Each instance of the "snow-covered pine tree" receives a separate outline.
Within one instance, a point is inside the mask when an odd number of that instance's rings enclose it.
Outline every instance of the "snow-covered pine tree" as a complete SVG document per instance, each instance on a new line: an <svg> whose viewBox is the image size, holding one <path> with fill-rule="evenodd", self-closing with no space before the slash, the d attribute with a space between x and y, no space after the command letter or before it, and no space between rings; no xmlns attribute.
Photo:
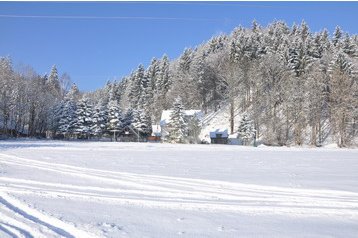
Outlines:
<svg viewBox="0 0 358 238"><path fill-rule="evenodd" d="M339 45L343 35L343 33L340 27L338 25L335 29L333 36L333 37L332 41L334 46L339 47Z"/></svg>
<svg viewBox="0 0 358 238"><path fill-rule="evenodd" d="M63 134L65 138L71 135L74 131L74 126L76 122L76 111L77 107L76 106L76 102L70 97L66 96L64 100L63 101L63 107L61 117L59 121L59 125L58 130L61 134Z"/></svg>
<svg viewBox="0 0 358 238"><path fill-rule="evenodd" d="M170 75L169 71L170 63L169 59L167 55L163 55L163 56L160 62L160 80L162 92L163 96L164 94L165 96L168 91L172 82L171 81Z"/></svg>
<svg viewBox="0 0 358 238"><path fill-rule="evenodd" d="M159 72L160 70L159 65L159 61L155 58L154 57L151 61L151 63L146 72L146 76L150 83L151 88L154 94L155 93L157 92L157 87L156 89L158 78L159 80Z"/></svg>
<svg viewBox="0 0 358 238"><path fill-rule="evenodd" d="M140 88L140 96L137 107L138 109L140 108L144 108L148 111L150 111L151 108L153 103L153 93L152 89L149 75L146 72L141 81Z"/></svg>
<svg viewBox="0 0 358 238"><path fill-rule="evenodd" d="M177 97L174 102L172 110L170 117L170 122L168 126L169 132L168 140L172 143L185 143L187 139L187 123L185 119L184 107L183 106L182 101L180 97Z"/></svg>
<svg viewBox="0 0 358 238"><path fill-rule="evenodd" d="M78 88L76 84L74 83L73 83L70 89L66 95L73 100L76 101L79 99L80 93Z"/></svg>
<svg viewBox="0 0 358 238"><path fill-rule="evenodd" d="M129 108L131 109L128 109L124 115L122 124L123 126L124 127L131 126L133 122L134 116L133 109Z"/></svg>
<svg viewBox="0 0 358 238"><path fill-rule="evenodd" d="M139 65L137 70L131 75L130 80L130 86L129 91L130 89L129 96L129 100L131 108L135 109L138 107L140 96L141 98L142 82L144 79L144 74L145 72L144 67L143 65Z"/></svg>
<svg viewBox="0 0 358 238"><path fill-rule="evenodd" d="M247 114L244 114L241 119L239 124L238 131L239 138L242 140L244 145L248 145L255 135L255 131L253 123L249 118Z"/></svg>
<svg viewBox="0 0 358 238"><path fill-rule="evenodd" d="M108 104L108 124L107 129L111 134L112 132L114 140L117 140L118 132L123 128L122 123L123 118L122 113L116 100L110 100Z"/></svg>
<svg viewBox="0 0 358 238"><path fill-rule="evenodd" d="M93 123L94 125L92 118L93 114L93 110L92 105L87 97L83 97L79 102L77 106L76 114L75 131L77 133L82 137L89 139L92 133Z"/></svg>
<svg viewBox="0 0 358 238"><path fill-rule="evenodd" d="M92 121L93 119L93 125L91 129L93 135L94 135L97 137L101 137L106 131L108 120L108 113L107 106L103 100L101 100L96 106L94 109L93 114Z"/></svg>
<svg viewBox="0 0 358 238"><path fill-rule="evenodd" d="M155 82L151 82L155 84L154 89L155 87L155 89L153 93L153 110L152 114L154 114L154 120L157 121L159 120L163 109L166 108L168 103L166 99L167 94L171 84L171 79L169 73L169 61L168 57L165 55L159 60L158 65L158 70L156 73L156 78Z"/></svg>
<svg viewBox="0 0 358 238"><path fill-rule="evenodd" d="M150 117L146 111L147 110L141 109L136 109L138 110L133 110L133 114L132 127L142 135L140 136L146 136L150 135L151 131L151 121Z"/></svg>
<svg viewBox="0 0 358 238"><path fill-rule="evenodd" d="M61 95L61 89L59 81L58 71L57 70L56 65L53 65L50 73L48 77L48 79L46 83L48 89L48 93L50 93L53 98L58 99Z"/></svg>
<svg viewBox="0 0 358 238"><path fill-rule="evenodd" d="M189 119L187 123L188 127L188 135L189 143L199 143L199 135L201 131L202 127L201 121L200 120L197 115L194 115L193 117Z"/></svg>
<svg viewBox="0 0 358 238"><path fill-rule="evenodd" d="M61 102L54 105L51 109L51 121L50 119L51 124L48 126L50 127L49 129L55 134L56 134L59 128L60 124L60 120L61 120L64 109L64 101L62 100Z"/></svg>
<svg viewBox="0 0 358 238"><path fill-rule="evenodd" d="M193 57L193 50L190 48L186 48L181 56L180 55L179 62L179 70L183 72L184 73L188 73L190 69Z"/></svg>

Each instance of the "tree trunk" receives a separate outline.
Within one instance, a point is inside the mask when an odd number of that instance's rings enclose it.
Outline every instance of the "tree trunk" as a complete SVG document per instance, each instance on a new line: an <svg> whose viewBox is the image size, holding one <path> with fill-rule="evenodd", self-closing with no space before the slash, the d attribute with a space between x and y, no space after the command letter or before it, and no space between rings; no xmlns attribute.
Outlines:
<svg viewBox="0 0 358 238"><path fill-rule="evenodd" d="M311 145L313 145L317 146L317 142L316 144L317 139L317 135L316 124L314 124L313 126L312 124L311 134L312 132L311 137Z"/></svg>
<svg viewBox="0 0 358 238"><path fill-rule="evenodd" d="M234 110L235 104L233 99L232 98L230 105L230 134L233 134L234 132Z"/></svg>

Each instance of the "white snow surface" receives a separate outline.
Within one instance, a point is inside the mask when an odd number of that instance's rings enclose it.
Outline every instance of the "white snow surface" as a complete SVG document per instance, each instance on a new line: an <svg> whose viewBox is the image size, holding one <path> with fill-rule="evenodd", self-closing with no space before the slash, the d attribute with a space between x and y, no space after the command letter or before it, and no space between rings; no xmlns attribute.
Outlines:
<svg viewBox="0 0 358 238"><path fill-rule="evenodd" d="M0 237L186 237L358 237L358 149L318 148L305 148L249 147L222 145L183 145L140 143L37 141L10 141L0 142Z"/></svg>

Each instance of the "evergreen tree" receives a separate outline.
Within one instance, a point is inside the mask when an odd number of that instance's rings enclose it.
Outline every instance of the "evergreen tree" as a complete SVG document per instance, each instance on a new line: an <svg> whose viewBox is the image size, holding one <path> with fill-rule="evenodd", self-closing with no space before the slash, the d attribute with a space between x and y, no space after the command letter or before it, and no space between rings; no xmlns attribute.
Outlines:
<svg viewBox="0 0 358 238"><path fill-rule="evenodd" d="M92 119L93 115L93 110L92 105L89 101L87 97L83 97L79 102L77 106L76 115L76 119L75 126L74 124L75 129L74 131L82 136L84 136L88 139L92 133L92 129L94 124Z"/></svg>
<svg viewBox="0 0 358 238"><path fill-rule="evenodd" d="M201 127L202 128L200 119L196 116L198 115L194 115L193 117L188 120L187 124L188 130L188 134L189 142L191 143L195 143L195 144L199 142L199 135L201 131Z"/></svg>
<svg viewBox="0 0 358 238"><path fill-rule="evenodd" d="M239 136L242 140L244 145L246 145L253 139L255 135L255 131L253 123L246 114L244 114L239 124L238 130L238 134Z"/></svg>
<svg viewBox="0 0 358 238"><path fill-rule="evenodd" d="M63 102L62 112L61 117L59 121L59 125L58 129L60 133L61 133L66 137L67 135L71 135L74 131L74 126L76 122L76 111L77 107L76 106L76 102L71 98L66 96Z"/></svg>
<svg viewBox="0 0 358 238"><path fill-rule="evenodd" d="M133 111L133 114L132 127L138 131L142 136L146 136L150 135L151 131L151 119L146 110L142 109L138 109Z"/></svg>
<svg viewBox="0 0 358 238"><path fill-rule="evenodd" d="M169 142L174 143L185 143L187 138L187 122L185 121L185 117L184 108L182 104L182 101L180 97L177 97L175 100L170 117L169 130Z"/></svg>
<svg viewBox="0 0 358 238"><path fill-rule="evenodd" d="M48 79L46 83L48 88L48 93L50 93L53 97L57 99L62 95L61 93L61 89L59 81L58 71L57 70L56 65L53 65L53 66L50 73L48 77Z"/></svg>
<svg viewBox="0 0 358 238"><path fill-rule="evenodd" d="M114 135L114 139L117 140L118 132L120 130L123 128L122 123L123 118L122 113L118 105L118 102L115 100L111 100L108 104L108 123L107 130L113 134Z"/></svg>
<svg viewBox="0 0 358 238"><path fill-rule="evenodd" d="M101 136L106 132L108 120L108 114L107 107L104 101L101 100L96 106L94 109L92 120L93 120L93 125L91 129L92 132L95 136L99 137Z"/></svg>
<svg viewBox="0 0 358 238"><path fill-rule="evenodd" d="M333 36L333 37L332 41L334 46L338 47L340 43L343 33L340 27L338 25L335 29Z"/></svg>
<svg viewBox="0 0 358 238"><path fill-rule="evenodd" d="M80 93L78 88L76 84L74 83L73 83L70 89L66 95L73 100L76 101L79 99Z"/></svg>
<svg viewBox="0 0 358 238"><path fill-rule="evenodd" d="M123 123L123 127L131 126L133 122L134 118L134 116L133 109L129 108L131 109L128 109L124 116Z"/></svg>

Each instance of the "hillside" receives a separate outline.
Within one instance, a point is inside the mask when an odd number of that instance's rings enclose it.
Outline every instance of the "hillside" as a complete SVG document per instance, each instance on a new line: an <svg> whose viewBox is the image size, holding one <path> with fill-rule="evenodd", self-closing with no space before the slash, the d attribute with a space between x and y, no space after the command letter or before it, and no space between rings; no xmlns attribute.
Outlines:
<svg viewBox="0 0 358 238"><path fill-rule="evenodd" d="M358 134L358 97L356 93L358 89L358 36L343 31L338 25L331 35L327 30L311 32L308 24L303 21L298 25L288 26L284 21L276 21L264 27L254 21L251 27L245 28L239 26L229 34L218 35L195 47L185 49L178 59L170 60L166 54L160 59L154 58L147 67L141 64L132 73L93 92L80 92L76 85L66 88L66 77L60 76L56 66L53 66L49 75L42 76L34 72L21 73L14 70L10 58L1 58L0 63L0 130L3 134L16 136L23 135L42 137L49 135L56 137L86 138L112 135L114 131L120 131L127 126L131 126L144 137L150 136L152 124L158 124L163 110L169 110L176 107L182 110L200 109L204 112L211 112L219 110L218 116L206 126L203 133L215 126L225 126L230 120L229 132L233 133L238 130L236 111L245 116L245 120L252 122L257 138L267 145L309 145L318 147L333 142L340 147L356 146ZM189 136L183 132L191 129L181 128L182 132L173 134L180 135L184 138L174 138L172 142L185 142ZM254 139L252 133L248 133L245 140L249 145ZM230 114L225 114L222 104L229 109Z"/></svg>

